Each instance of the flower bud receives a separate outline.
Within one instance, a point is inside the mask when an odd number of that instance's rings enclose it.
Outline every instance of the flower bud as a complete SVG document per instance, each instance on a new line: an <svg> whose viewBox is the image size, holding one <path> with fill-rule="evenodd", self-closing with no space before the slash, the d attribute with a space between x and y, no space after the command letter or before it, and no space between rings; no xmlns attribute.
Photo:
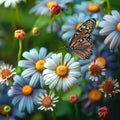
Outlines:
<svg viewBox="0 0 120 120"><path fill-rule="evenodd" d="M70 97L70 102L73 103L77 103L78 101L78 96L76 94L72 94Z"/></svg>
<svg viewBox="0 0 120 120"><path fill-rule="evenodd" d="M38 36L40 32L40 29L38 27L34 27L32 30L32 34L35 36Z"/></svg>
<svg viewBox="0 0 120 120"><path fill-rule="evenodd" d="M24 38L25 34L25 32L21 29L17 30L16 30L14 34L14 37L19 40L22 40Z"/></svg>
<svg viewBox="0 0 120 120"><path fill-rule="evenodd" d="M58 4L54 4L49 8L51 13L53 14L51 15L55 15L59 13L61 9L61 8Z"/></svg>
<svg viewBox="0 0 120 120"><path fill-rule="evenodd" d="M98 113L99 117L103 119L107 118L109 114L108 108L106 106L102 106L104 107L99 108Z"/></svg>

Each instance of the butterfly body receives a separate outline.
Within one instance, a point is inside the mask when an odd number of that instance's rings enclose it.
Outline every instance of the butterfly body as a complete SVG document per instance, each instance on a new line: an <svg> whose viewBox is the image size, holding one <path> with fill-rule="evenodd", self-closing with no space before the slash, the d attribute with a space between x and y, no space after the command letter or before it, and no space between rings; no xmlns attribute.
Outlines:
<svg viewBox="0 0 120 120"><path fill-rule="evenodd" d="M92 46L91 37L91 33L93 32L96 22L97 21L93 18L90 19L83 23L81 27L79 28L73 36L69 45L70 46L65 46L66 48L69 52L73 52L77 54L81 59L84 59L89 58L89 57L92 53Z"/></svg>

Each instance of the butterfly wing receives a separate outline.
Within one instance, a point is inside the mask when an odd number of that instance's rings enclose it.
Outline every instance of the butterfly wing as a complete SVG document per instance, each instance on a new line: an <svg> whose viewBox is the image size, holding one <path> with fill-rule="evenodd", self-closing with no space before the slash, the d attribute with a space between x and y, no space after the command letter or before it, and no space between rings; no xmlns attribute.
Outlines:
<svg viewBox="0 0 120 120"><path fill-rule="evenodd" d="M75 44L73 52L77 54L81 59L84 59L89 58L89 57L92 53L92 42L86 39L85 39L82 41L78 42Z"/></svg>
<svg viewBox="0 0 120 120"><path fill-rule="evenodd" d="M88 20L82 24L82 25L76 32L71 40L71 41L68 47L66 47L70 50L68 51L71 51L77 54L81 59L85 59L89 57L91 55L92 51L91 35L92 31L93 32L96 22L97 21L93 18L92 18Z"/></svg>

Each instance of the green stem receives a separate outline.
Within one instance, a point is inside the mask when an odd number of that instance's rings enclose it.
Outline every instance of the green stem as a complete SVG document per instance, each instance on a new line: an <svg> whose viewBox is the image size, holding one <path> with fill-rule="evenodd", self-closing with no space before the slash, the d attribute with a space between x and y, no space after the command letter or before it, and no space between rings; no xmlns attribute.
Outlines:
<svg viewBox="0 0 120 120"><path fill-rule="evenodd" d="M78 113L78 108L77 104L78 103L74 104L75 114L76 120L79 120L79 113L78 115L79 111Z"/></svg>
<svg viewBox="0 0 120 120"><path fill-rule="evenodd" d="M107 11L109 15L111 13L111 9L110 2L109 0L106 0L107 6Z"/></svg>
<svg viewBox="0 0 120 120"><path fill-rule="evenodd" d="M22 50L22 40L19 40L19 45L18 58L18 62L21 58Z"/></svg>
<svg viewBox="0 0 120 120"><path fill-rule="evenodd" d="M55 110L51 113L53 113L53 120L56 120L56 114Z"/></svg>
<svg viewBox="0 0 120 120"><path fill-rule="evenodd" d="M21 21L20 17L19 10L18 6L16 4L16 19L19 25L21 25Z"/></svg>
<svg viewBox="0 0 120 120"><path fill-rule="evenodd" d="M9 114L6 115L6 120L9 120Z"/></svg>

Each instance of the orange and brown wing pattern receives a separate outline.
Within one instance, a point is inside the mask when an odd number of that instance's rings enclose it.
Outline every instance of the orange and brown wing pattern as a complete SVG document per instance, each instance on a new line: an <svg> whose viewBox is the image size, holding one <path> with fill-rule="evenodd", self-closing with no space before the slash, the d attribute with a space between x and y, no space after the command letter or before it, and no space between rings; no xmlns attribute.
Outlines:
<svg viewBox="0 0 120 120"><path fill-rule="evenodd" d="M70 44L68 44L70 45L65 47L71 52L73 52L77 54L81 59L85 59L89 57L91 55L92 51L91 35L91 33L92 33L94 29L96 24L96 20L93 18L92 18L88 20L82 24L82 25L76 32L71 40Z"/></svg>
<svg viewBox="0 0 120 120"><path fill-rule="evenodd" d="M76 53L81 59L85 59L89 57L92 53L92 43L90 41L86 40L85 40L81 42L76 44L76 45L73 51L75 52L73 53Z"/></svg>

